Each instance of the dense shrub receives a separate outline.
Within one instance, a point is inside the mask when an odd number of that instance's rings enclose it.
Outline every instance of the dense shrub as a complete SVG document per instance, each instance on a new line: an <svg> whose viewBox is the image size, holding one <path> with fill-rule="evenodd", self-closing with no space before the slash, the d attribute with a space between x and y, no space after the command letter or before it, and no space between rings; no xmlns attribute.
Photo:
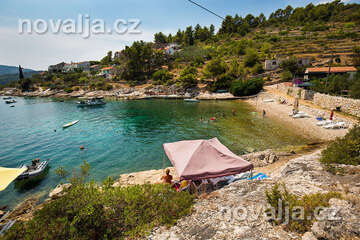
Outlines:
<svg viewBox="0 0 360 240"><path fill-rule="evenodd" d="M332 198L341 198L341 193L331 192L324 194L319 193L307 195L305 195L301 198L296 195L292 194L288 192L284 185L281 190L279 184L276 184L270 191L266 191L266 197L268 204L270 204L271 208L267 209L266 212L271 221L278 225L281 224L285 224L285 228L290 231L294 231L300 233L304 233L311 228L313 223L316 219L316 215L319 207L329 207L329 200ZM289 209L288 216L286 216L285 208ZM302 211L298 209L304 209Z"/></svg>
<svg viewBox="0 0 360 240"><path fill-rule="evenodd" d="M360 99L360 77L355 81L354 82L350 88L350 94L352 98Z"/></svg>
<svg viewBox="0 0 360 240"><path fill-rule="evenodd" d="M356 126L350 130L343 138L338 138L325 149L322 153L321 162L328 165L331 164L339 164L356 165L360 165L360 126Z"/></svg>
<svg viewBox="0 0 360 240"><path fill-rule="evenodd" d="M252 78L254 79L244 80L237 80L232 82L230 90L231 93L236 96L248 96L256 94L262 90L264 82L263 83L263 79L259 78Z"/></svg>
<svg viewBox="0 0 360 240"><path fill-rule="evenodd" d="M159 82L160 83L165 83L169 80L173 78L173 74L171 74L168 70L164 69L161 69L157 71L153 74L153 78L154 80Z"/></svg>
<svg viewBox="0 0 360 240"><path fill-rule="evenodd" d="M192 66L188 66L180 72L180 75L179 80L180 80L182 85L184 88L188 88L192 87L197 84L197 71L196 67Z"/></svg>
<svg viewBox="0 0 360 240"><path fill-rule="evenodd" d="M281 81L283 82L287 82L292 80L293 76L291 72L287 70L285 72L284 70L281 74Z"/></svg>
<svg viewBox="0 0 360 240"><path fill-rule="evenodd" d="M334 95L342 95L344 90L349 90L352 85L357 81L355 80L351 80L349 79L349 75L336 75L330 74L329 78L317 79L312 81L313 87L312 85L311 90L322 93L326 93Z"/></svg>
<svg viewBox="0 0 360 240"><path fill-rule="evenodd" d="M226 63L219 58L212 60L206 65L206 66L203 73L204 73L204 76L210 78L215 78L223 74L227 71L228 67L227 67Z"/></svg>
<svg viewBox="0 0 360 240"><path fill-rule="evenodd" d="M64 90L66 93L70 93L73 92L73 89L71 88L67 88Z"/></svg>
<svg viewBox="0 0 360 240"><path fill-rule="evenodd" d="M302 28L301 30L307 32L325 31L329 29L329 26L316 24L310 24L312 25L307 25Z"/></svg>
<svg viewBox="0 0 360 240"><path fill-rule="evenodd" d="M133 239L142 237L150 231L153 227L161 225L172 225L181 217L190 213L194 197L187 192L177 192L168 185L163 184L145 185L138 185L126 187L112 187L113 182L111 178L105 179L100 188L92 182L88 183L84 183L84 177L89 169L89 165L84 165L81 170L78 177L72 177L72 186L63 197L44 204L42 208L35 213L33 219L27 222L17 222L7 233L3 239L9 240L16 239L29 239L27 240L45 239L125 239L123 238Z"/></svg>
<svg viewBox="0 0 360 240"><path fill-rule="evenodd" d="M258 55L256 50L251 48L249 48L246 50L246 54L244 60L244 65L247 67L253 67L258 61L259 60Z"/></svg>

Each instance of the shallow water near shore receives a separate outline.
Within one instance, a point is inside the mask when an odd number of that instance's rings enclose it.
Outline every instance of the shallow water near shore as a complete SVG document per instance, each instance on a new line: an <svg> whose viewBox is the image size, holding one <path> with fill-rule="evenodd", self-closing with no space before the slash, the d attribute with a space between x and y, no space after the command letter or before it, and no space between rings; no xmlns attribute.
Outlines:
<svg viewBox="0 0 360 240"><path fill-rule="evenodd" d="M241 101L202 101L198 103L187 103L182 100L161 100L117 101L109 102L104 107L90 108L78 108L75 101L59 102L53 99L39 98L16 98L15 108L11 108L0 99L0 167L17 167L23 163L31 164L31 160L38 157L42 160L49 159L51 168L43 180L36 186L30 189L18 189L13 182L5 191L0 192L0 205L7 205L13 207L18 203L31 195L40 193L47 194L49 190L55 187L61 180L55 173L55 169L60 166L70 171L74 168L78 168L85 159L91 166L91 177L98 181L108 176L118 177L120 174L167 167L171 165L163 153L162 143L194 139L207 139L216 137L231 150L237 154L242 154L247 151L282 148L287 146L302 145L308 141L294 133L290 129L285 128L278 122L263 117L254 111L253 107ZM80 120L78 124L63 130L62 125L75 120ZM217 115L217 122L209 121L211 117ZM236 117L232 116L232 109L236 109ZM85 150L80 150L81 145L85 146ZM201 124L199 120L201 116L204 120Z"/></svg>

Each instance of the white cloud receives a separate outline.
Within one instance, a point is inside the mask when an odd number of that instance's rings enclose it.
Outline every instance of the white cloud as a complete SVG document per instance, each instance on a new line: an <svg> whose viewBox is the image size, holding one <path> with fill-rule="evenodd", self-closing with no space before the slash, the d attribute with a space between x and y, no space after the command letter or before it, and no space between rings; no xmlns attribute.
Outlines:
<svg viewBox="0 0 360 240"><path fill-rule="evenodd" d="M154 32L143 30L143 34L132 35L128 34L122 35L96 35L84 40L80 35L53 34L49 33L43 35L33 34L19 34L17 28L0 27L0 64L16 66L20 64L24 67L39 70L45 70L50 65L64 61L69 62L73 61L98 60L105 56L108 50L117 51L122 49L127 45L136 40L152 41Z"/></svg>

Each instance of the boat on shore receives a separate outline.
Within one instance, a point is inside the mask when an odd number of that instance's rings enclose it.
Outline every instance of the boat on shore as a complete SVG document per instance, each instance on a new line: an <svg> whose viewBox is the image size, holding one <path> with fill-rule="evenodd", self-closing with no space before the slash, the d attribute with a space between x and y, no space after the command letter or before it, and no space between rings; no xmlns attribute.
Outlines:
<svg viewBox="0 0 360 240"><path fill-rule="evenodd" d="M72 126L78 123L79 121L80 120L77 120L73 121L64 125L63 124L63 128L67 128Z"/></svg>
<svg viewBox="0 0 360 240"><path fill-rule="evenodd" d="M79 108L80 107L87 107L102 106L106 104L106 102L105 102L100 98L94 98L90 99L84 100L77 102Z"/></svg>
<svg viewBox="0 0 360 240"><path fill-rule="evenodd" d="M46 169L49 163L49 161L48 160L40 162L39 159L36 159L32 161L32 165L24 165L20 167L26 167L26 171L24 172L16 178L17 181L32 178L41 175Z"/></svg>

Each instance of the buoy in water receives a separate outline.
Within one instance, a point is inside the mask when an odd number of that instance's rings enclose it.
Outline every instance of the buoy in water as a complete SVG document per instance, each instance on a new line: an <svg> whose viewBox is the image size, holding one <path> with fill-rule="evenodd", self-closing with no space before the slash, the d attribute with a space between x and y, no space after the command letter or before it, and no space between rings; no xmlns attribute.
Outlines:
<svg viewBox="0 0 360 240"><path fill-rule="evenodd" d="M80 150L84 150L86 148L83 146L84 145L80 146Z"/></svg>

